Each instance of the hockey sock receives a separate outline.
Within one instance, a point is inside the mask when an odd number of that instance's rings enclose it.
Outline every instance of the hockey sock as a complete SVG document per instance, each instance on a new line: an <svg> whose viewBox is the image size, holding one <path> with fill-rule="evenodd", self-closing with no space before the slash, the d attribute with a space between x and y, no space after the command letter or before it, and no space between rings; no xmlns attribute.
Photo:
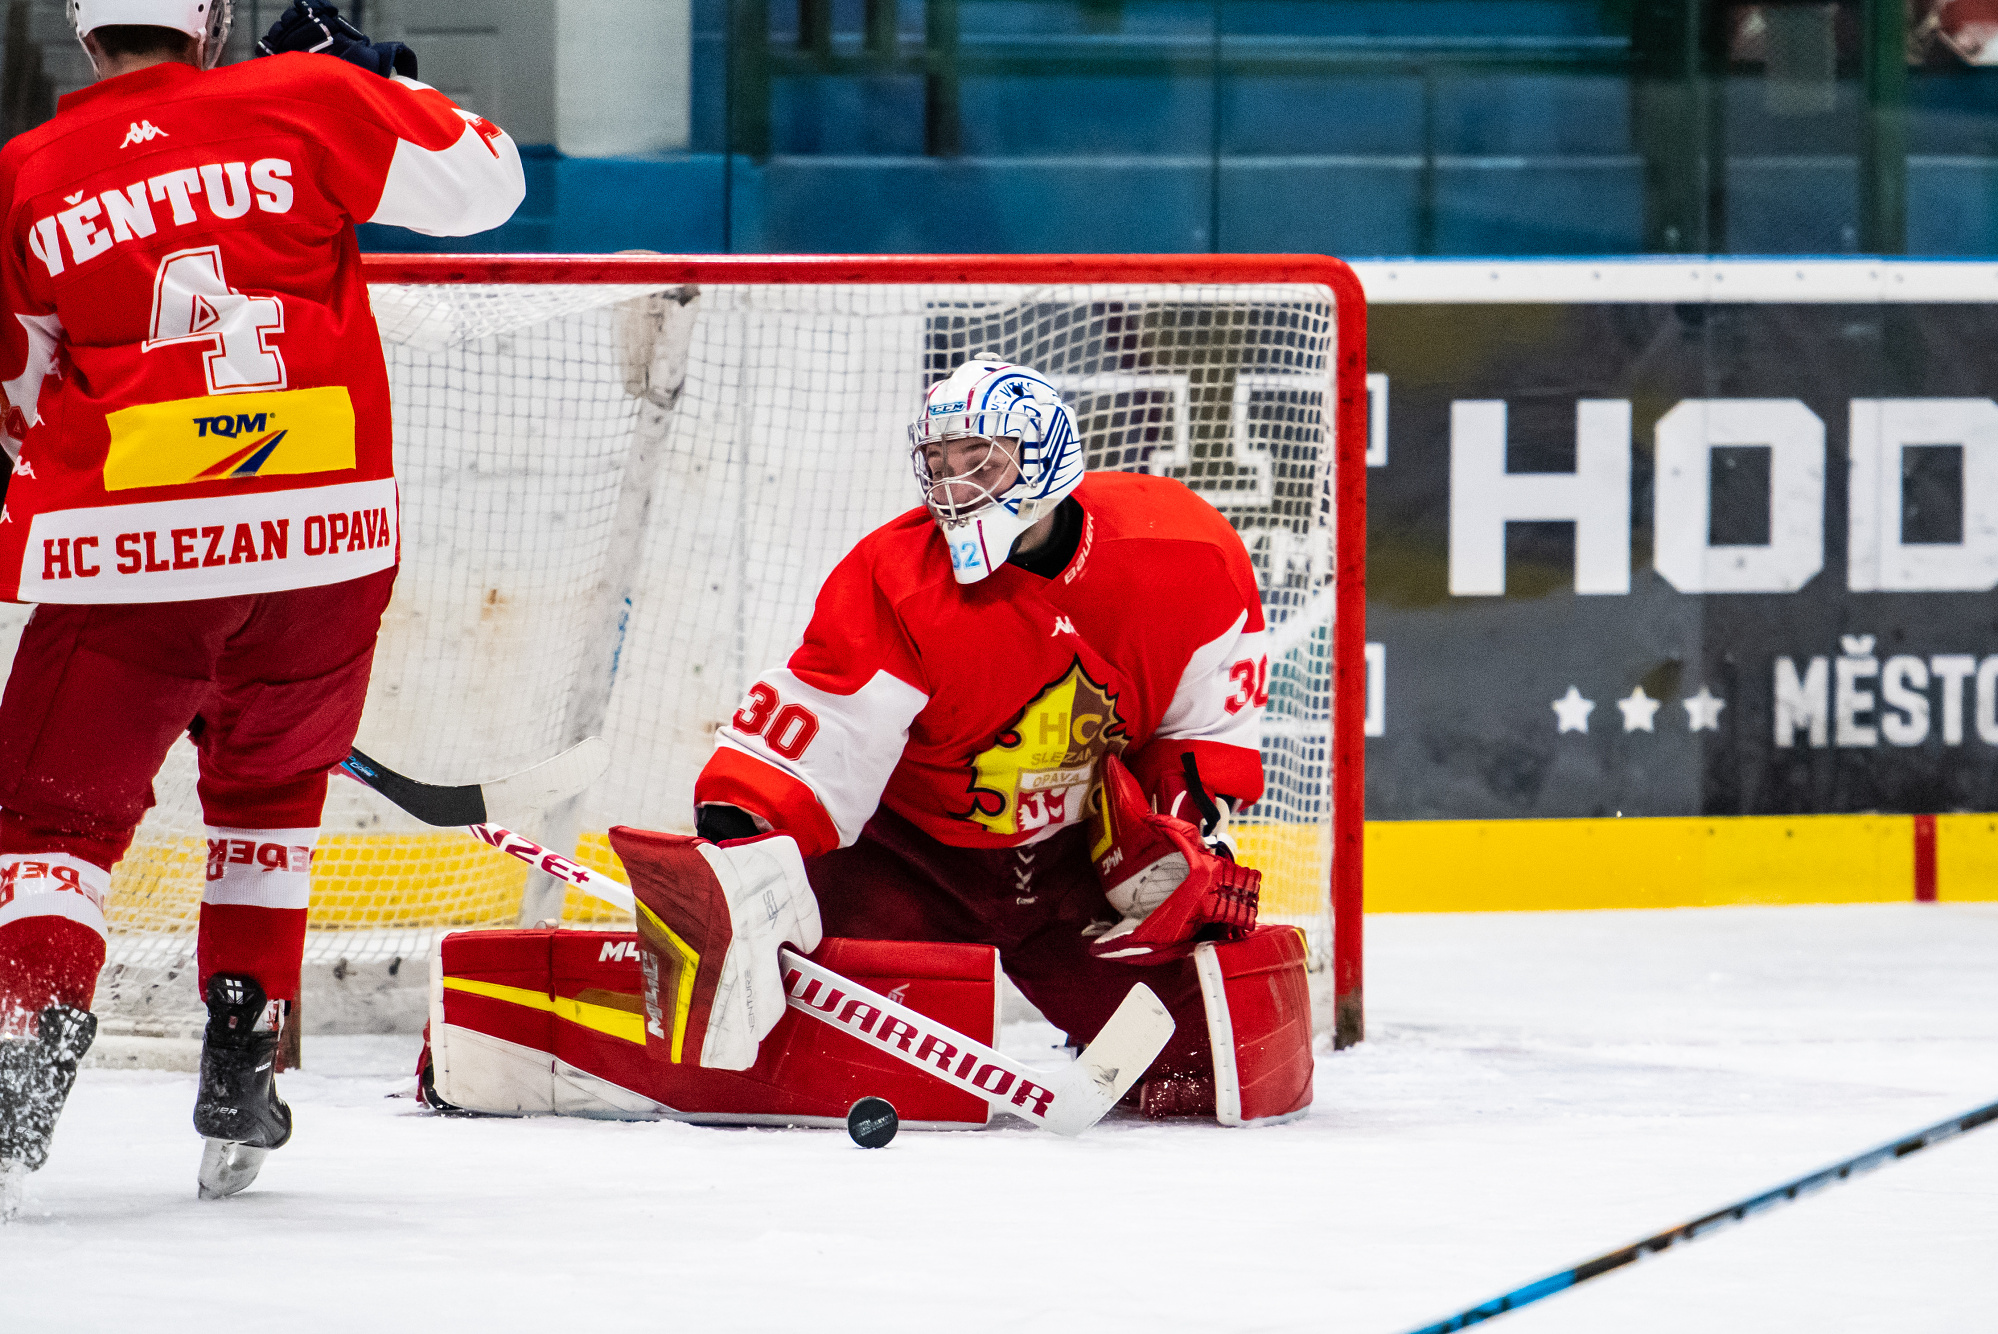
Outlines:
<svg viewBox="0 0 1998 1334"><path fill-rule="evenodd" d="M109 886L109 871L67 853L0 853L0 1036L27 1036L35 1014L53 1003L87 1011L105 955L105 931L102 905Z"/></svg>
<svg viewBox="0 0 1998 1334"><path fill-rule="evenodd" d="M211 826L207 828L208 856L199 928L198 981L205 994L210 978L221 973L254 979L268 999L290 1001L296 997L309 899L311 857L320 831L316 828L248 829Z"/></svg>

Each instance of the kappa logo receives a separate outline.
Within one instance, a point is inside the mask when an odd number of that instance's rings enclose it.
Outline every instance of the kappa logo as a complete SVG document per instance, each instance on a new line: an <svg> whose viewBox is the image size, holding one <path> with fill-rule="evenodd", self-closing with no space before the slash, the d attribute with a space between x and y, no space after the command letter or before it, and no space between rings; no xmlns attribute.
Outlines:
<svg viewBox="0 0 1998 1334"><path fill-rule="evenodd" d="M1076 634L1076 630L1070 618L1063 616L1057 616L1051 636L1058 637L1064 633L1072 635Z"/></svg>
<svg viewBox="0 0 1998 1334"><path fill-rule="evenodd" d="M27 458L23 457L15 460L13 467L13 477L31 479L36 476L31 463Z"/></svg>
<svg viewBox="0 0 1998 1334"><path fill-rule="evenodd" d="M170 137L167 132L151 124L150 120L142 120L131 124L124 140L120 145L120 149L137 144L143 144L159 137Z"/></svg>
<svg viewBox="0 0 1998 1334"><path fill-rule="evenodd" d="M910 983L905 982L885 993L886 998L898 1004L906 1003L906 998Z"/></svg>

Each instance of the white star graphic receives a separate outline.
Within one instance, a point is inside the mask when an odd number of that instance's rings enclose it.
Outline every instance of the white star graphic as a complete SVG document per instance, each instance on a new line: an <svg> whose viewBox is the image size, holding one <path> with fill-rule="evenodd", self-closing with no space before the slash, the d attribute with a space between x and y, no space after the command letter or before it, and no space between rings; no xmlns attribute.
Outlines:
<svg viewBox="0 0 1998 1334"><path fill-rule="evenodd" d="M1656 712L1662 705L1662 701L1650 698L1639 684L1629 697L1615 701L1623 717L1623 726L1626 733L1640 730L1648 732L1655 732L1654 720Z"/></svg>
<svg viewBox="0 0 1998 1334"><path fill-rule="evenodd" d="M1551 704L1558 717L1557 734L1573 731L1587 733L1589 716L1595 706L1594 702L1583 697L1576 686L1571 685L1565 695Z"/></svg>
<svg viewBox="0 0 1998 1334"><path fill-rule="evenodd" d="M1718 731L1719 716L1727 701L1713 696L1704 684L1697 695L1681 701L1688 715L1689 729L1695 732L1706 730Z"/></svg>

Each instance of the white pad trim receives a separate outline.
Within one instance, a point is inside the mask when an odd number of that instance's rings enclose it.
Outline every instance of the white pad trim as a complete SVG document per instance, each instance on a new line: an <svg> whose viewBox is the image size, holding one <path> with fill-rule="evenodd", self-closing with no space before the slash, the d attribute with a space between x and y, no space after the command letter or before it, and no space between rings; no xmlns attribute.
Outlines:
<svg viewBox="0 0 1998 1334"><path fill-rule="evenodd" d="M1225 981L1214 942L1203 942L1195 946L1193 957L1201 991L1209 1035L1215 1083L1216 1119L1223 1126L1242 1126L1240 1086L1232 1021L1225 990Z"/></svg>
<svg viewBox="0 0 1998 1334"><path fill-rule="evenodd" d="M206 880L202 902L208 904L303 910L309 905L311 859L320 832L317 827L281 829L245 829L208 826Z"/></svg>

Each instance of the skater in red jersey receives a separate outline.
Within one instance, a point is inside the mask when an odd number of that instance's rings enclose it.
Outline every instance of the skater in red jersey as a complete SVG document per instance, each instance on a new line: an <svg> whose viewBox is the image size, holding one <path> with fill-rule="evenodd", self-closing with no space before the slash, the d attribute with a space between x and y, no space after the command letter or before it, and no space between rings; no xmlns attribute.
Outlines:
<svg viewBox="0 0 1998 1334"><path fill-rule="evenodd" d="M198 945L199 979L209 1011L195 1124L207 1141L201 1193L232 1194L291 1130L270 1078L278 1033L298 982L311 862L329 770L348 753L400 550L386 370L361 270L355 224L376 220L439 235L466 235L503 223L524 195L518 151L504 131L419 82L407 48L371 44L322 0L297 0L263 40L263 58L218 69L230 0L72 0L71 13L99 79L0 152L6 243L0 250L0 368L12 475L0 513L0 597L36 603L0 703L0 1172L38 1168L96 1022L89 1012L105 950L104 899L171 742L187 732L197 745L208 854Z"/></svg>

